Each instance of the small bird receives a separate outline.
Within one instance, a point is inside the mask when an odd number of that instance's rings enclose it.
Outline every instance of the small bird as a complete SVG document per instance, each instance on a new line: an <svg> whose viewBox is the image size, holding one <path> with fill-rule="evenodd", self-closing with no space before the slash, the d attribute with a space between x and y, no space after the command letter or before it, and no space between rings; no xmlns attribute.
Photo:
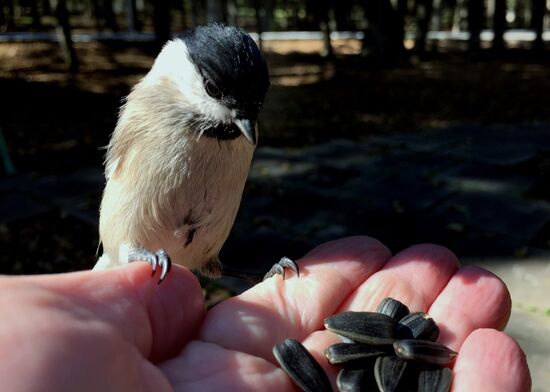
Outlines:
<svg viewBox="0 0 550 392"><path fill-rule="evenodd" d="M225 271L217 257L234 223L257 141L257 118L270 83L267 65L253 39L243 29L219 24L210 24L192 29L165 45L147 75L132 89L120 111L117 125L108 144L105 163L106 184L100 209L100 239L104 252L93 269L102 269L133 261L144 261L150 264L154 274L157 266L162 268L159 284L169 271L172 262L194 269L209 277L227 275L262 280L237 271ZM298 273L297 264L284 257L264 277L281 274L288 268Z"/></svg>

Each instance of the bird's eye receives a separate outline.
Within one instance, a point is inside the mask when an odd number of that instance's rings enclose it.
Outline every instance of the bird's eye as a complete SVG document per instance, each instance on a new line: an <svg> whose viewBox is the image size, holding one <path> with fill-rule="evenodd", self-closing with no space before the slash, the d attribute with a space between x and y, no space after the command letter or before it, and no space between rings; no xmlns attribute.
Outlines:
<svg viewBox="0 0 550 392"><path fill-rule="evenodd" d="M205 85L206 92L213 98L218 99L222 98L222 93L220 89L212 82L210 80L206 80Z"/></svg>

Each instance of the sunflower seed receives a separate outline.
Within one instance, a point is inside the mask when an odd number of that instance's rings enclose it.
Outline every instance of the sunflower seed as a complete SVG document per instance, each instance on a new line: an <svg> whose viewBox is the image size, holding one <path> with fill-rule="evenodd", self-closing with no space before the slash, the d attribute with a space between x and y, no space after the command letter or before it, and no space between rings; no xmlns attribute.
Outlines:
<svg viewBox="0 0 550 392"><path fill-rule="evenodd" d="M273 354L283 369L303 391L309 391L313 392L320 391L332 391L331 385L326 374L322 368L302 344L293 339L287 339L273 347Z"/></svg>
<svg viewBox="0 0 550 392"><path fill-rule="evenodd" d="M357 342L375 345L385 345L393 343L396 339L394 331L397 321L388 315L374 312L344 312L330 317L325 320L324 324L326 328L336 333L351 339Z"/></svg>
<svg viewBox="0 0 550 392"><path fill-rule="evenodd" d="M399 301L389 297L385 297L380 303L376 309L376 312L380 313L385 314L397 320L399 320L409 314L409 308L405 305Z"/></svg>
<svg viewBox="0 0 550 392"><path fill-rule="evenodd" d="M452 374L451 369L441 368L454 360L457 353L441 344L435 343L439 336L439 328L433 319L425 313L421 312L410 313L407 306L396 300L388 297L383 300L377 308L377 312L344 312L325 319L325 327L338 335L342 341L327 348L324 353L330 364L344 367L338 373L336 385L340 392L347 392L368 390L412 392L449 392ZM330 391L331 387L326 375L321 367L299 342L289 339L273 348L274 354L282 367L296 383L305 391Z"/></svg>
<svg viewBox="0 0 550 392"><path fill-rule="evenodd" d="M394 342L393 345L397 357L406 360L410 360L424 363L440 365L445 365L453 361L457 354L456 352L443 345L434 342L423 340L404 339L406 340L399 340Z"/></svg>
<svg viewBox="0 0 550 392"><path fill-rule="evenodd" d="M451 381L451 370L448 368L437 368L435 369L430 369L422 370L419 375L418 380L418 392L446 392L450 389Z"/></svg>
<svg viewBox="0 0 550 392"><path fill-rule="evenodd" d="M329 346L325 351L325 355L331 365L342 364L375 358L381 355L387 354L388 353L378 348L381 346L376 346L374 347L362 344L339 343Z"/></svg>
<svg viewBox="0 0 550 392"><path fill-rule="evenodd" d="M336 381L337 388L341 392L357 392L377 389L374 377L373 364L370 367L353 369L355 368L343 368L338 374Z"/></svg>
<svg viewBox="0 0 550 392"><path fill-rule="evenodd" d="M396 391L399 384L405 372L408 363L396 357L382 356L384 357L378 357L375 363L374 370L374 376L379 389L382 392L387 392Z"/></svg>
<svg viewBox="0 0 550 392"><path fill-rule="evenodd" d="M397 334L400 339L417 339L433 341L435 342L439 336L439 328L433 319L425 313L421 312L415 312L417 313L412 313L402 318L397 325Z"/></svg>

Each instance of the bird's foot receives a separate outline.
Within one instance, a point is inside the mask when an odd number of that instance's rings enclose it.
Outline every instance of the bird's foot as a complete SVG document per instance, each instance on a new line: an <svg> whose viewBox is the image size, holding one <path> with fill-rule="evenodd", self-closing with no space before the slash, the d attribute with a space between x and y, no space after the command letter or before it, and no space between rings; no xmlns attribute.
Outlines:
<svg viewBox="0 0 550 392"><path fill-rule="evenodd" d="M299 278L299 268L297 264L292 260L286 257L282 257L280 261L274 264L268 272L264 275L263 281L277 274L282 276L283 280L285 279L285 270L288 268L295 272Z"/></svg>
<svg viewBox="0 0 550 392"><path fill-rule="evenodd" d="M127 256L126 258L127 262L142 261L149 263L152 269L152 276L156 273L157 267L161 267L161 272L158 284L162 283L162 282L171 269L171 259L163 248L155 252L153 252L143 249L137 249L133 248L128 250Z"/></svg>
<svg viewBox="0 0 550 392"><path fill-rule="evenodd" d="M297 264L293 261L287 257L283 257L279 262L274 264L268 272L264 276L260 273L249 272L231 269L223 266L221 271L223 276L236 278L244 280L249 282L253 284L257 284L275 275L281 275L284 280L285 278L285 270L288 268L295 272L298 277L299 275L299 269Z"/></svg>

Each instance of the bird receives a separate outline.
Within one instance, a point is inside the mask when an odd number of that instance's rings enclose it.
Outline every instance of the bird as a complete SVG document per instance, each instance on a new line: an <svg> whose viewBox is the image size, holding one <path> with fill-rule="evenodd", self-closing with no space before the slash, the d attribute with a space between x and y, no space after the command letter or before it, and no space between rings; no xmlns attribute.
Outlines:
<svg viewBox="0 0 550 392"><path fill-rule="evenodd" d="M100 207L99 234L103 252L93 269L101 270L129 262L144 261L150 264L153 276L158 266L161 270L159 283L165 279L173 263L183 265L208 277L235 276L257 282L262 280L250 273L226 270L219 259L219 253L229 234L236 216L258 138L257 119L270 83L266 62L254 40L242 28L216 23L194 27L166 43L156 58L150 70L132 89L122 104L117 123L106 149L105 164L106 183ZM285 269L289 268L299 274L298 265L290 259L284 257L265 274L264 279L280 273L284 278Z"/></svg>

